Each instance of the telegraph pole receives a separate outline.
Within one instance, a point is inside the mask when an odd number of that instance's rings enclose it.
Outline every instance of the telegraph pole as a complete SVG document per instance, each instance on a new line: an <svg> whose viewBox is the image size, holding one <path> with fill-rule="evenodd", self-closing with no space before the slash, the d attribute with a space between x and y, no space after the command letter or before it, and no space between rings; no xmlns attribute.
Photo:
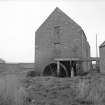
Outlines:
<svg viewBox="0 0 105 105"><path fill-rule="evenodd" d="M97 39L97 33L96 36L96 56L98 60L98 52ZM99 71L99 63L97 59L96 61L96 71L100 72Z"/></svg>

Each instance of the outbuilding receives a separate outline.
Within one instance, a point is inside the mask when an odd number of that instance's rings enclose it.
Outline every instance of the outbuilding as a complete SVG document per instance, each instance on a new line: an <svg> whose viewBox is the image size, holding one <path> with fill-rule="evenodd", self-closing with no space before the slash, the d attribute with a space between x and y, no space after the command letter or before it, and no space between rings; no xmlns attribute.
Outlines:
<svg viewBox="0 0 105 105"><path fill-rule="evenodd" d="M105 72L105 41L99 46L100 58L100 72Z"/></svg>

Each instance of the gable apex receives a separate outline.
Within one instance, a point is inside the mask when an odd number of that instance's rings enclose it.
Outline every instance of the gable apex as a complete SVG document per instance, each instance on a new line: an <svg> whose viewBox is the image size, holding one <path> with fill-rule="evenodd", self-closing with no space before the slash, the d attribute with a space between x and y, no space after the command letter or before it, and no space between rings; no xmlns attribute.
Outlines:
<svg viewBox="0 0 105 105"><path fill-rule="evenodd" d="M75 24L76 25L81 28L76 22L65 13L60 9L61 8L56 7L52 14L55 13L59 13L60 14L71 23Z"/></svg>
<svg viewBox="0 0 105 105"><path fill-rule="evenodd" d="M42 24L36 31L37 32L38 31L52 20L55 18L56 20L57 16L58 15L65 19L65 21L66 21L71 24L75 27L76 27L80 30L82 30L82 28L73 20L60 9L59 9L57 6L54 10L47 18Z"/></svg>
<svg viewBox="0 0 105 105"><path fill-rule="evenodd" d="M56 7L53 12L55 12L62 13L66 15L60 8Z"/></svg>

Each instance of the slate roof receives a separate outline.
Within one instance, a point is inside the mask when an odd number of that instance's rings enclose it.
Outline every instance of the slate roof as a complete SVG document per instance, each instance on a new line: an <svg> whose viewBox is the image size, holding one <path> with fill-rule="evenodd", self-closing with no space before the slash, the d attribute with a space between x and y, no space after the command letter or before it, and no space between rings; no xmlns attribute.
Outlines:
<svg viewBox="0 0 105 105"><path fill-rule="evenodd" d="M99 46L100 48L105 47L105 41Z"/></svg>

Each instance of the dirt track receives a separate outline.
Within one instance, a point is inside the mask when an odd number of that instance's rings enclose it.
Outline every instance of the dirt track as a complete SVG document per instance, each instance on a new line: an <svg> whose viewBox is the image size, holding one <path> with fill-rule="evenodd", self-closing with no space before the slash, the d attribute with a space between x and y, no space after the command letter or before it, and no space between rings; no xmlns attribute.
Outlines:
<svg viewBox="0 0 105 105"><path fill-rule="evenodd" d="M26 86L26 91L28 92L28 96L27 100L29 100L29 104L32 105L105 105L105 75L100 74L96 74L94 75L90 75L86 77L82 77L68 78L64 78L46 77L36 77L32 79L28 79L24 82L26 82L25 88Z"/></svg>

